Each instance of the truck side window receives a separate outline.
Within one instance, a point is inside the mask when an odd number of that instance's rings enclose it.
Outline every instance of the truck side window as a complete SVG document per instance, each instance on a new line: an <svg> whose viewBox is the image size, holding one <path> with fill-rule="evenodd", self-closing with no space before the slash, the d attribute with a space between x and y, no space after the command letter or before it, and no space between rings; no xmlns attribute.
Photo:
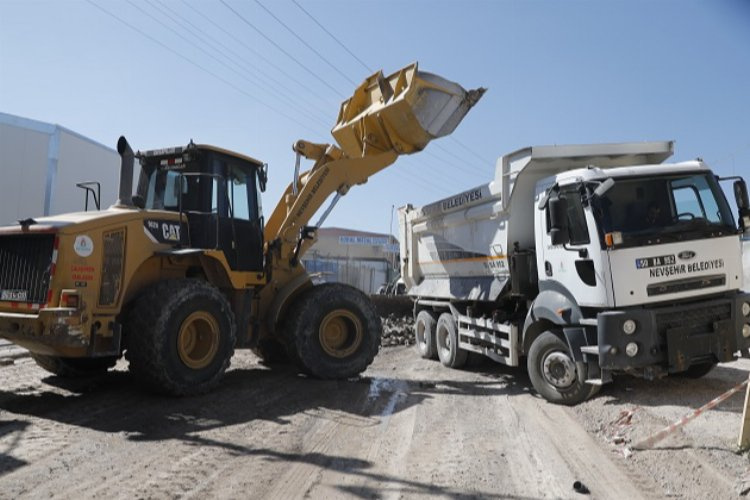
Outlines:
<svg viewBox="0 0 750 500"><path fill-rule="evenodd" d="M568 203L568 220L569 232L571 240L571 244L578 245L589 244L590 240L582 202L581 195L576 185L561 188L560 194L566 198Z"/></svg>

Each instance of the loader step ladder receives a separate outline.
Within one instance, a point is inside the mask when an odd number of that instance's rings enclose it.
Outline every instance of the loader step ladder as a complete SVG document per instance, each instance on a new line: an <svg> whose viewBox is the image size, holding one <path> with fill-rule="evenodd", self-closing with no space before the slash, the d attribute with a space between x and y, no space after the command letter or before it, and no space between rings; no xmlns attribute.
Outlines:
<svg viewBox="0 0 750 500"><path fill-rule="evenodd" d="M458 314L458 327L459 347L467 351L479 353L488 357L497 362L511 366L519 366L518 341L518 328L516 324L502 323L497 323L489 319L471 317Z"/></svg>

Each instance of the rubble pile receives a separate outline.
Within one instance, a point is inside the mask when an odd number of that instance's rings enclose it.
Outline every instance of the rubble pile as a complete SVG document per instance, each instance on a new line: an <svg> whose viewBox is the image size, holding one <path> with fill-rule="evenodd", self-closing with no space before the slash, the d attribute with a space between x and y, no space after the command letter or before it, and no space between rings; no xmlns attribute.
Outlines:
<svg viewBox="0 0 750 500"><path fill-rule="evenodd" d="M404 345L413 345L415 342L414 329L414 320L411 314L405 316L393 314L381 318L383 327L381 339L381 346L386 347Z"/></svg>

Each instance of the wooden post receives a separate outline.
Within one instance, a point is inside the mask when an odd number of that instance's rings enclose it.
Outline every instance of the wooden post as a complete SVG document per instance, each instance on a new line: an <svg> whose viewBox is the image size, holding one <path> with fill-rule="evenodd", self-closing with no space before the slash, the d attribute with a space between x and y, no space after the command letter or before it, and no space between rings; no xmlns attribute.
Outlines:
<svg viewBox="0 0 750 500"><path fill-rule="evenodd" d="M747 385L745 400L743 411L742 422L740 432L738 445L741 450L745 450L750 448L750 384Z"/></svg>

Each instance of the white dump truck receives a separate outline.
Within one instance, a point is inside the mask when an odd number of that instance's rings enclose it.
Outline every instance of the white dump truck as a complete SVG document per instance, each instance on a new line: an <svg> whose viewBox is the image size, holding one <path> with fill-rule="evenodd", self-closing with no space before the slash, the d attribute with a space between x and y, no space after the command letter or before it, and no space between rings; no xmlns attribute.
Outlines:
<svg viewBox="0 0 750 500"><path fill-rule="evenodd" d="M628 373L651 379L669 374L703 377L719 362L733 360L738 350L750 348L750 294L743 292L741 232L750 227L750 208L745 180L731 177L739 215L739 225L721 188L720 180L702 160L663 164L673 154L673 142L527 147L499 158L493 181L419 208L408 205L399 209L401 270L409 295L413 297L417 345L422 358L438 358L446 367L461 367L471 352L517 367L524 357L533 387L550 402L573 405L590 397L616 373Z"/></svg>

